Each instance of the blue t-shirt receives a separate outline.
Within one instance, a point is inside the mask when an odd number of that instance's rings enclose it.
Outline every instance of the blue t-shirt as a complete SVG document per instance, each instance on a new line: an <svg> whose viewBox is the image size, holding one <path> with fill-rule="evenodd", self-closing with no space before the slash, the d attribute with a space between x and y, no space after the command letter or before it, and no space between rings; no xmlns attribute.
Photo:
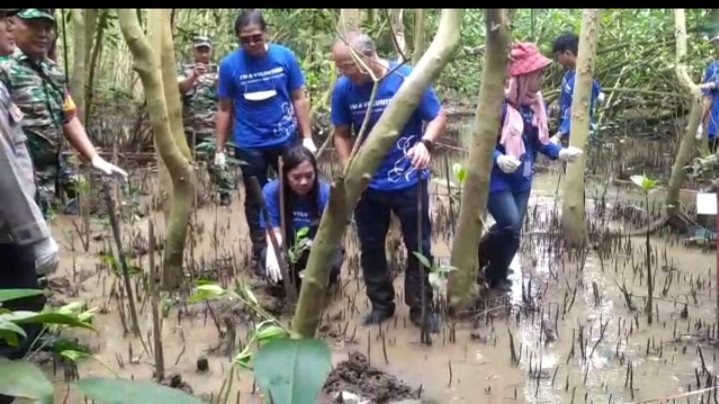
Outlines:
<svg viewBox="0 0 719 404"><path fill-rule="evenodd" d="M505 153L505 148L499 142L499 136L498 138L493 156L494 161L490 179L490 192L510 190L508 191L517 192L527 191L531 189L534 170L534 164L538 152L544 154L554 161L558 158L561 147L551 142L543 144L539 141L538 134L538 128L532 124L533 112L529 107L522 106L519 110L523 118L524 124L524 129L522 137L525 149L525 154L519 158L521 164L514 173L508 174L502 171L497 164L497 158ZM503 102L501 118L500 122L504 122L504 118L507 110L506 102Z"/></svg>
<svg viewBox="0 0 719 404"><path fill-rule="evenodd" d="M706 89L702 90L704 95L712 97L712 102L710 112L708 119L707 132L709 138L713 138L716 137L719 124L719 97L716 96L719 94L719 60L715 60L709 64L706 70L703 83L716 82L717 88L713 89Z"/></svg>
<svg viewBox="0 0 719 404"><path fill-rule="evenodd" d="M296 132L297 124L293 106L291 93L304 85L304 77L294 53L282 45L270 44L265 55L259 58L249 55L241 47L224 58L219 65L218 96L232 99L234 107L234 144L242 148L260 148L286 143Z"/></svg>
<svg viewBox="0 0 719 404"><path fill-rule="evenodd" d="M281 222L279 194L279 180L275 179L266 184L263 188L263 194L268 212L272 228L277 228L281 227ZM292 225L295 233L299 230L305 227L309 227L314 221L320 219L311 217L311 196L307 195L295 199L292 208ZM329 198L330 187L328 183L321 180L318 182L320 188L318 194L318 215L321 216L328 202ZM260 215L260 227L265 228L264 215Z"/></svg>
<svg viewBox="0 0 719 404"><path fill-rule="evenodd" d="M411 159L405 156L406 152L418 142L423 136L423 123L434 119L440 111L440 103L432 87L428 86L424 92L417 108L412 114L402 130L396 143L388 153L368 185L372 189L389 191L406 188L415 185L418 180L418 172L411 167ZM331 123L335 126L350 126L357 137L365 116L372 91L373 83L369 82L362 85L357 85L343 75L337 81L332 95L331 106ZM412 70L409 66L403 65L380 81L367 128L363 136L365 140L391 100ZM426 169L420 173L422 179L427 179L430 171ZM396 62L390 62L390 69L394 69Z"/></svg>
<svg viewBox="0 0 719 404"><path fill-rule="evenodd" d="M559 101L560 105L559 120L559 132L564 133L568 140L571 127L571 110L574 88L576 72L573 70L566 70L561 81L561 88ZM596 79L593 81L589 114L590 112L590 135L594 132L592 125L593 119L594 106L597 98L601 92L601 88Z"/></svg>

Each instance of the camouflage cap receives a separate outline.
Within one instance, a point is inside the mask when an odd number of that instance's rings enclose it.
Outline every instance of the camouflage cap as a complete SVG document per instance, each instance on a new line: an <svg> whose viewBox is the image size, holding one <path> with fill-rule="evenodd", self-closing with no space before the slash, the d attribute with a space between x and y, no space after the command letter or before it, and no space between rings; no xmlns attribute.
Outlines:
<svg viewBox="0 0 719 404"><path fill-rule="evenodd" d="M212 48L212 44L210 39L208 37L204 36L197 36L193 38L193 47L198 48L196 47L201 47L205 46L211 48Z"/></svg>
<svg viewBox="0 0 719 404"><path fill-rule="evenodd" d="M36 9L33 8L29 9L21 9L17 14L19 18L26 19L48 19L54 22L55 20L53 13L51 13L49 9Z"/></svg>

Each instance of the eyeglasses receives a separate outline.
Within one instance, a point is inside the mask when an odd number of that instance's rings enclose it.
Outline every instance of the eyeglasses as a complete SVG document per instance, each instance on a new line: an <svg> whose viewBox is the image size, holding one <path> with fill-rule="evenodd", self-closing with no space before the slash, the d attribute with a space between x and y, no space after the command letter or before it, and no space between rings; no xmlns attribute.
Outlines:
<svg viewBox="0 0 719 404"><path fill-rule="evenodd" d="M264 38L263 39L263 34L254 34L256 35L246 36L240 36L239 39L241 44L244 45L248 45L262 42Z"/></svg>

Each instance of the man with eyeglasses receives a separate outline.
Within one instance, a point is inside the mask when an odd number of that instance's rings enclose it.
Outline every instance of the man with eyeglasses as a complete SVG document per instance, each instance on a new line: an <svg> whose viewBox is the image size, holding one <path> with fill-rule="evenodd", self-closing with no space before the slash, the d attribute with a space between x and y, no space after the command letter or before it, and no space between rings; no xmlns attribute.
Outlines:
<svg viewBox="0 0 719 404"><path fill-rule="evenodd" d="M365 325L379 324L395 314L395 292L385 254L385 241L390 224L391 212L398 217L407 254L404 297L410 309L410 320L418 327L423 327L422 308L430 313L428 327L433 332L438 332L439 324L432 306L433 293L427 277L428 268L424 268L424 277L415 253L420 253L430 264L434 261L431 252L431 223L429 213L429 197L427 185L431 155L435 141L444 129L446 118L439 101L432 87L427 86L414 112L401 130L399 137L385 157L360 197L354 212L361 253L360 263L372 308L364 320ZM364 33L354 32L336 41L332 49L332 58L342 77L338 78L331 98L331 117L334 145L344 167L348 165L351 154L354 131L355 142L363 142L413 69L379 57L373 40ZM373 105L369 105L374 85L373 76L379 80ZM366 132L359 134L368 110L370 114ZM421 230L422 240L418 241L418 230ZM421 200L421 210L417 204ZM364 65L357 62L357 57Z"/></svg>
<svg viewBox="0 0 719 404"><path fill-rule="evenodd" d="M13 104L9 92L0 81L0 261L3 267L0 271L0 289L40 289L37 274L45 274L53 272L57 267L59 260L59 249L34 199L35 190L32 165L21 126L22 114L17 106ZM0 357L15 359L22 358L40 331L41 325L22 325L26 337L18 336L18 345L13 347L0 337ZM0 9L0 55L10 54L14 51L13 26L12 17L19 9ZM11 310L42 311L46 299L41 295L12 300L2 303L3 308ZM10 403L14 398L0 395L0 403ZM8 62L0 59L0 65Z"/></svg>
<svg viewBox="0 0 719 404"><path fill-rule="evenodd" d="M210 177L218 186L221 205L228 205L231 201L230 193L234 188L233 180L226 169L212 163L208 146L212 147L210 141L214 135L217 106L217 65L211 63L212 53L212 44L210 38L203 36L198 36L193 39L192 47L193 63L187 63L180 66L178 77L180 92L182 96L183 110L183 121L188 144L195 149L195 154L207 163L207 167Z"/></svg>
<svg viewBox="0 0 719 404"><path fill-rule="evenodd" d="M61 156L60 141L63 134L68 139L73 148L90 161L93 167L107 175L114 175L125 178L127 175L124 171L101 158L90 141L84 127L76 115L76 107L66 87L65 75L52 60L47 57L47 52L52 43L55 30L55 18L45 9L20 9L14 18L15 23L14 34L17 48L0 68L0 80L10 92L13 101L23 113L22 128L27 138L36 173L36 184L40 189L56 191L39 196L40 203L46 216L49 207L43 197L53 193L65 192L70 199L75 197L76 176ZM76 204L71 203L66 206L71 211L75 211Z"/></svg>

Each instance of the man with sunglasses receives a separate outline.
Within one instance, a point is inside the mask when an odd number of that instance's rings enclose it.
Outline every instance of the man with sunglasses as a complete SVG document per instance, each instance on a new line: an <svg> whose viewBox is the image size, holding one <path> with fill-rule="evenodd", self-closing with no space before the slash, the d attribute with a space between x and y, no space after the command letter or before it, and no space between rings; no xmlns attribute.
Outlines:
<svg viewBox="0 0 719 404"><path fill-rule="evenodd" d="M12 102L10 94L0 81L0 259L4 268L0 271L0 289L39 289L37 274L47 274L53 272L57 267L59 259L59 249L34 199L35 190L32 165L26 144L26 139L21 127L22 113ZM0 338L0 357L15 359L22 357L40 331L40 325L22 325L27 337L18 336L19 344L13 348ZM0 53L5 54L12 53L14 49L13 26L11 18L18 9L0 9ZM2 307L13 310L42 311L46 299L41 295L3 302ZM13 398L0 395L0 403L11 403ZM0 65L8 62L0 59Z"/></svg>
<svg viewBox="0 0 719 404"><path fill-rule="evenodd" d="M65 75L47 55L55 34L55 17L45 9L20 9L14 18L15 23L14 34L17 48L0 68L0 80L10 92L13 101L23 113L22 128L27 138L37 177L36 184L39 189L52 190L57 194L62 190L71 198L75 197L76 176L61 156L61 141L63 134L76 151L91 162L93 167L108 175L127 176L124 171L101 158L90 141L83 125L77 117L75 105L66 87ZM45 215L48 207L41 195L39 199ZM75 209L71 200L66 208Z"/></svg>
<svg viewBox="0 0 719 404"><path fill-rule="evenodd" d="M259 10L242 11L235 23L235 32L242 46L224 58L220 63L218 86L219 101L216 124L217 146L216 165L225 166L224 148L227 134L234 123L235 158L240 161L245 191L245 214L251 235L253 264L256 275L264 275L258 263L266 242L264 229L260 225L260 203L251 193L251 180L254 176L262 188L268 181L268 169L272 166L274 173L278 172L278 159L283 152L296 144L298 131L302 138L302 145L313 153L317 150L311 135L309 112L309 103L304 92L305 79L296 56L291 50L279 44L267 43L266 36L267 25Z"/></svg>
<svg viewBox="0 0 719 404"><path fill-rule="evenodd" d="M195 154L207 162L207 167L210 177L218 186L221 205L229 205L231 198L230 193L234 188L233 179L224 168L213 164L208 158L213 156L207 151L208 141L214 136L217 105L217 65L211 64L212 52L212 44L210 38L203 36L198 36L193 39L192 47L193 63L181 64L179 71L178 78L183 107L183 120L185 131L189 145L194 145Z"/></svg>

